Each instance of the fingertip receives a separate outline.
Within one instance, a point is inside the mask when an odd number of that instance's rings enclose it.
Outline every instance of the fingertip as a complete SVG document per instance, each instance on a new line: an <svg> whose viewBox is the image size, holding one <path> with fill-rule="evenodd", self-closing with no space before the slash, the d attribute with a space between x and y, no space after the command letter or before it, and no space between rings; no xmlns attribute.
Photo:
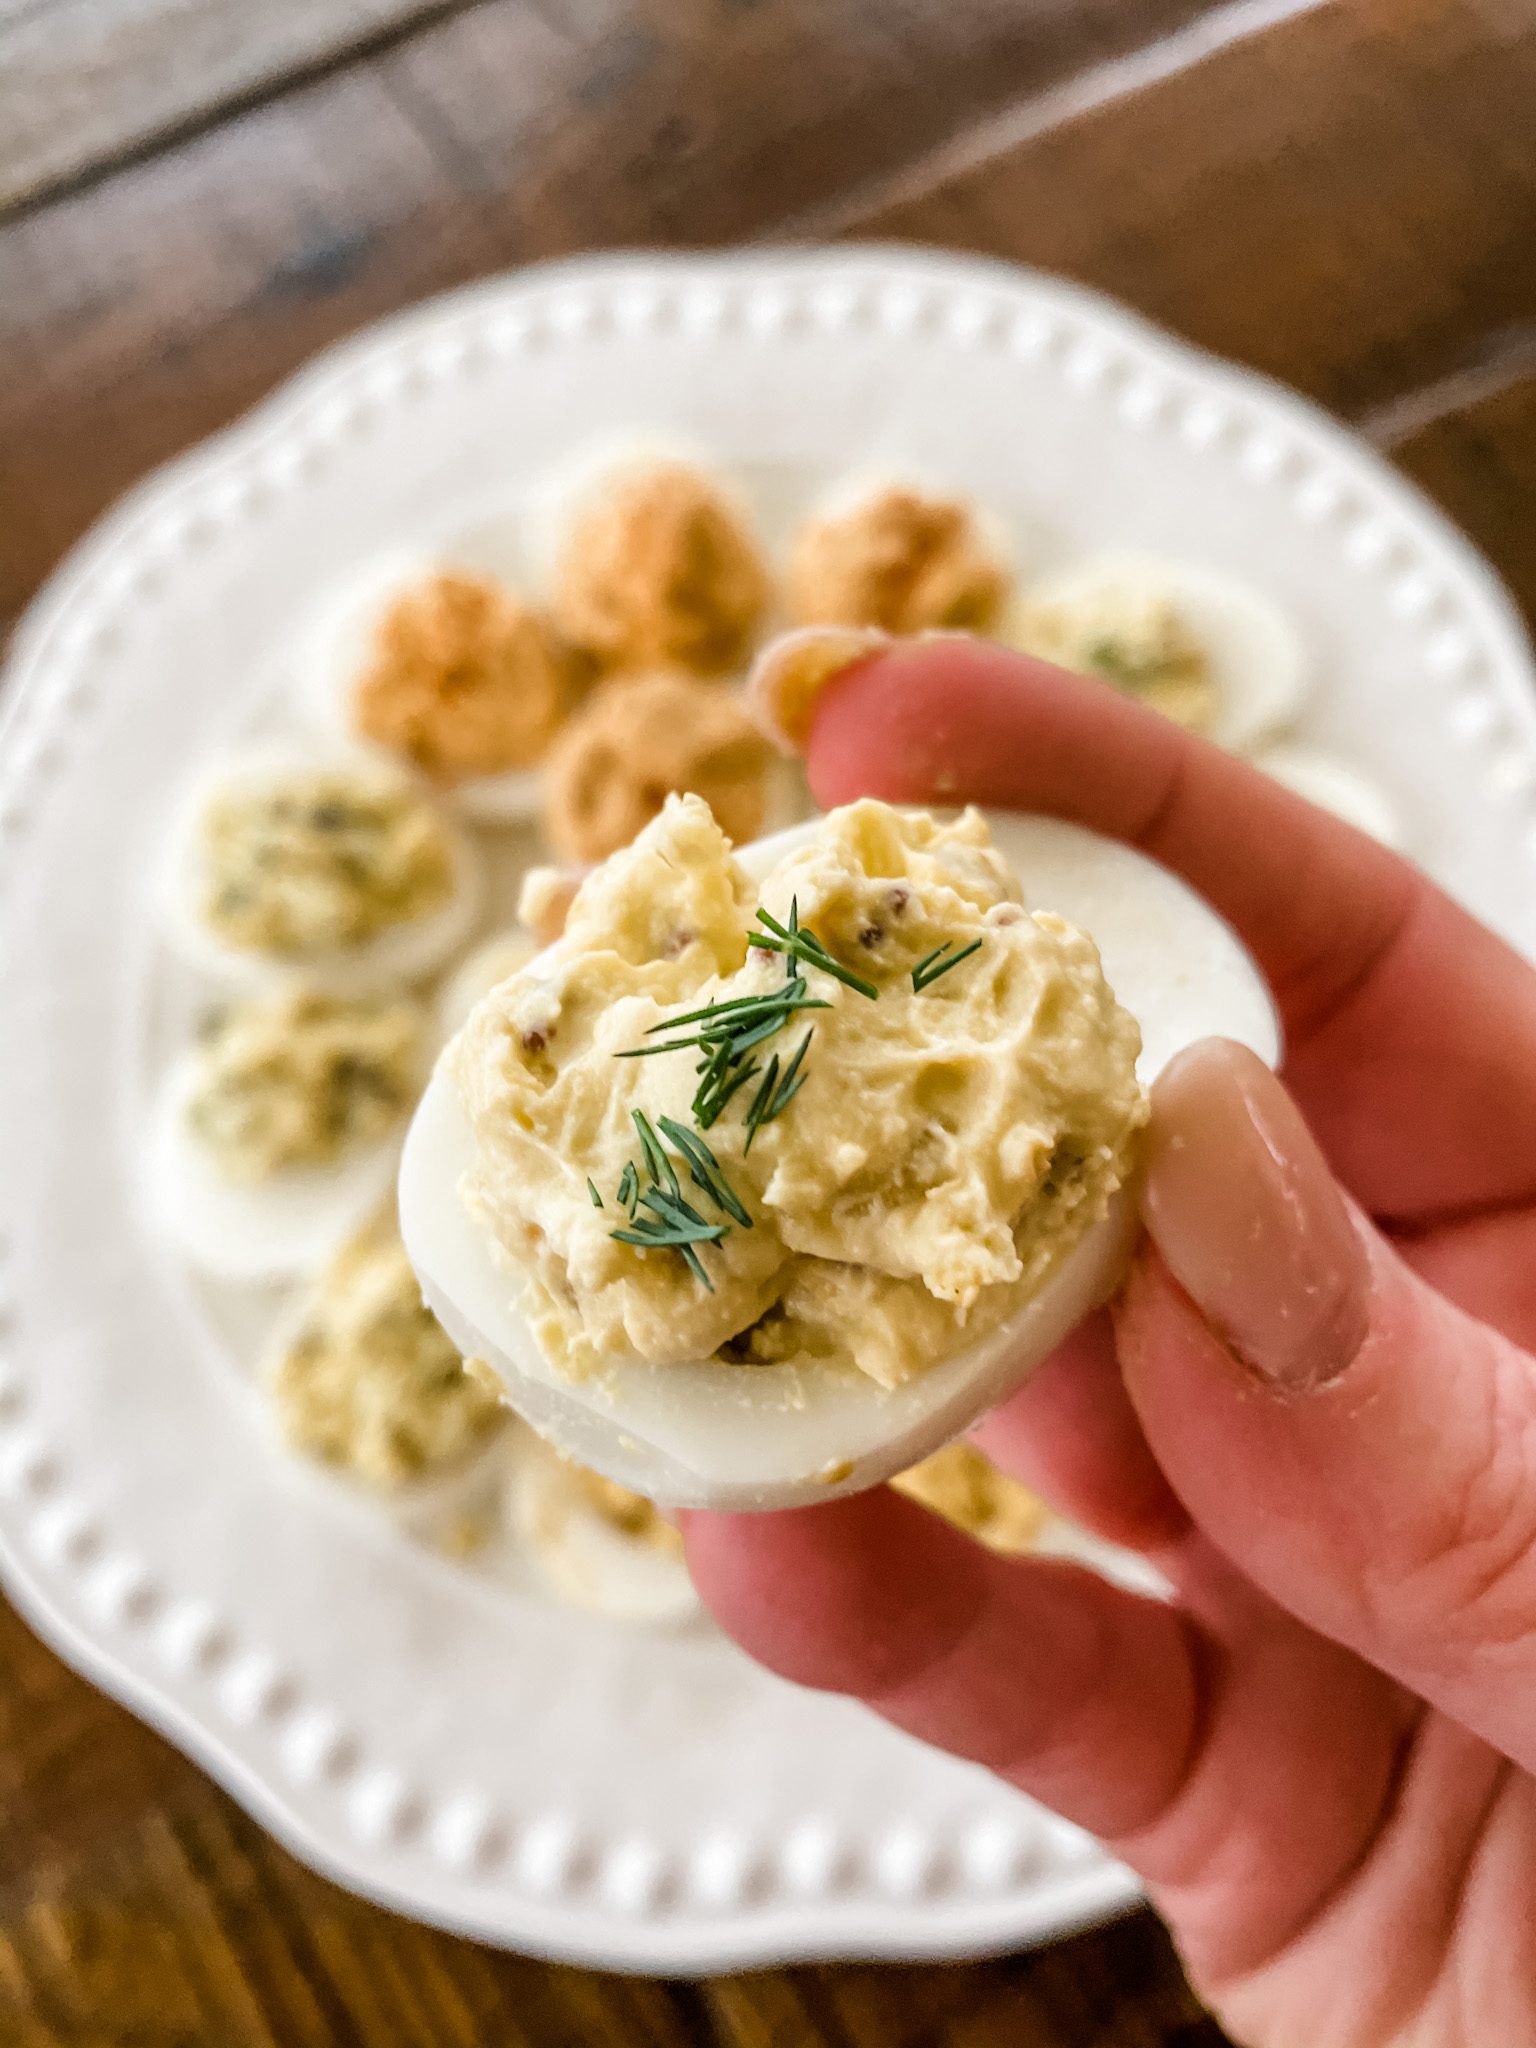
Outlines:
<svg viewBox="0 0 1536 2048"><path fill-rule="evenodd" d="M816 1507L743 1515L690 1511L681 1519L689 1567L700 1596L721 1626L749 1653L787 1678L808 1686L870 1697L898 1688L910 1671L940 1656L964 1630L984 1596L983 1552L935 1518L882 1487Z"/></svg>
<svg viewBox="0 0 1536 2048"><path fill-rule="evenodd" d="M1076 815L1117 809L1137 814L1156 797L1141 798L1142 787L1157 792L1184 737L1176 728L1105 684L1001 645L961 633L900 642L832 679L816 704L807 747L807 775L818 802L829 807L867 794L893 801L966 801ZM1135 729L1136 748L1099 750L1093 739L1104 716ZM1090 786L1081 779L1084 756L1101 751Z"/></svg>

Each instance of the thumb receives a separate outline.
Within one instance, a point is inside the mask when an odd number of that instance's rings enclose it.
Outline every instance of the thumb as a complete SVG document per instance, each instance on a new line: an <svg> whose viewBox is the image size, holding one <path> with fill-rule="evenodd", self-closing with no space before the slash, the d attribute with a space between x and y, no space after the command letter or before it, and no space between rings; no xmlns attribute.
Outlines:
<svg viewBox="0 0 1536 2048"><path fill-rule="evenodd" d="M1530 1768L1536 1757L1536 1360L1421 1282L1342 1193L1283 1086L1249 1051L1225 1041L1205 1041L1173 1061L1156 1085L1143 1209L1150 1239L1116 1308L1117 1341L1127 1386L1154 1454L1190 1513L1225 1554L1292 1614L1360 1654Z"/></svg>

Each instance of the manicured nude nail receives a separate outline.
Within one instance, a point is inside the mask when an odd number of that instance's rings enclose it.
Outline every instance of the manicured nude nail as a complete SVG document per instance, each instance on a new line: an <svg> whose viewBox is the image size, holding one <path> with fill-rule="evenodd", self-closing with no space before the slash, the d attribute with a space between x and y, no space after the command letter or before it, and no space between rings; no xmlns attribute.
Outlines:
<svg viewBox="0 0 1536 2048"><path fill-rule="evenodd" d="M1325 1385L1343 1372L1358 1351L1369 1322L1370 1269L1366 1250L1318 1146L1281 1083L1251 1051L1226 1040L1206 1040L1177 1056L1154 1084L1146 1177L1140 1204L1147 1227L1168 1268L1239 1362L1271 1387L1301 1393Z"/></svg>

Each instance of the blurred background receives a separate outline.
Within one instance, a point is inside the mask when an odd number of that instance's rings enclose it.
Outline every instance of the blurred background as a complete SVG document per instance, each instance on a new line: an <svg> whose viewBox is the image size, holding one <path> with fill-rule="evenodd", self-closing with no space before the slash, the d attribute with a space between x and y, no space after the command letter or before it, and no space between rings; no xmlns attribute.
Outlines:
<svg viewBox="0 0 1536 2048"><path fill-rule="evenodd" d="M144 472L238 416L320 346L423 295L536 259L615 245L701 247L758 239L916 241L1027 261L1106 291L1193 341L1284 380L1349 422L1427 490L1491 557L1531 621L1536 590L1536 0L452 0L0 0L0 633L91 521ZM6 1609L0 1616L0 2039L9 2044L648 2043L766 2045L1217 2044L1150 1913L1025 1955L957 1967L827 1966L679 1984L618 1979L506 1957L406 1923L341 1893L293 1862L189 1763L71 1674Z"/></svg>

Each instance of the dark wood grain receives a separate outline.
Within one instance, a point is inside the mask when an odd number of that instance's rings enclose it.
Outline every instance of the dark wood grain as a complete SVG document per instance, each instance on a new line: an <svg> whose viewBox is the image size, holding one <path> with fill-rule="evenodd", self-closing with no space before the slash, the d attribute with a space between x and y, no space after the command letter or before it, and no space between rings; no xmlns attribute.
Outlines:
<svg viewBox="0 0 1536 2048"><path fill-rule="evenodd" d="M0 1602L0 2023L5 2048L335 2048L582 2048L931 2048L1024 2042L1071 2048L1178 2042L1202 2017L1158 1921L1145 1912L1038 1952L965 1966L833 1966L747 1973L699 1984L661 1983L545 1965L415 1925L353 1897L301 1866L168 1745L60 1664ZM1187 2036L1187 2048L1220 2043L1215 2031Z"/></svg>
<svg viewBox="0 0 1536 2048"><path fill-rule="evenodd" d="M947 135L972 115L1204 11L1211 0L1049 0L1021 11L1011 0L909 0L549 0L545 7L490 0L344 71L318 80L87 188L0 224L0 630L72 540L143 471L238 415L327 341L418 297L533 258L617 243L702 244L765 231L795 211L851 190Z"/></svg>
<svg viewBox="0 0 1536 2048"><path fill-rule="evenodd" d="M1406 471L1464 527L1502 575L1530 625L1536 631L1536 371L1530 371L1455 405L1392 443L1388 450Z"/></svg>
<svg viewBox="0 0 1536 2048"><path fill-rule="evenodd" d="M423 294L528 258L620 241L685 245L804 229L934 241L1042 263L1114 292L1195 340L1271 371L1368 425L1380 444L1467 526L1536 615L1536 371L1520 353L1536 319L1536 5L1530 0L1339 0L1196 50L1122 68L1117 55L1165 30L1216 16L1198 0L1058 0L1021 10L1012 0L545 0L541 7L492 0L0 225L0 617L12 615L91 518L141 472L231 419L326 341ZM1223 2038L1188 1989L1165 1933L1146 1912L1029 1955L956 1967L826 1966L665 1985L544 1966L417 1927L348 1896L296 1864L189 1763L77 1678L0 1607L0 2042L24 2048L583 2043L871 2048L1211 2048Z"/></svg>
<svg viewBox="0 0 1536 2048"><path fill-rule="evenodd" d="M1035 262L1109 291L1202 345L1263 370L1348 416L1447 373L1484 334L1536 315L1536 11L1524 0L1357 0L1307 13L1225 48L1173 76L1067 119L1011 147L1001 138L978 164L929 182L921 165L888 194L866 193L851 216L825 215L839 230L945 244Z"/></svg>

